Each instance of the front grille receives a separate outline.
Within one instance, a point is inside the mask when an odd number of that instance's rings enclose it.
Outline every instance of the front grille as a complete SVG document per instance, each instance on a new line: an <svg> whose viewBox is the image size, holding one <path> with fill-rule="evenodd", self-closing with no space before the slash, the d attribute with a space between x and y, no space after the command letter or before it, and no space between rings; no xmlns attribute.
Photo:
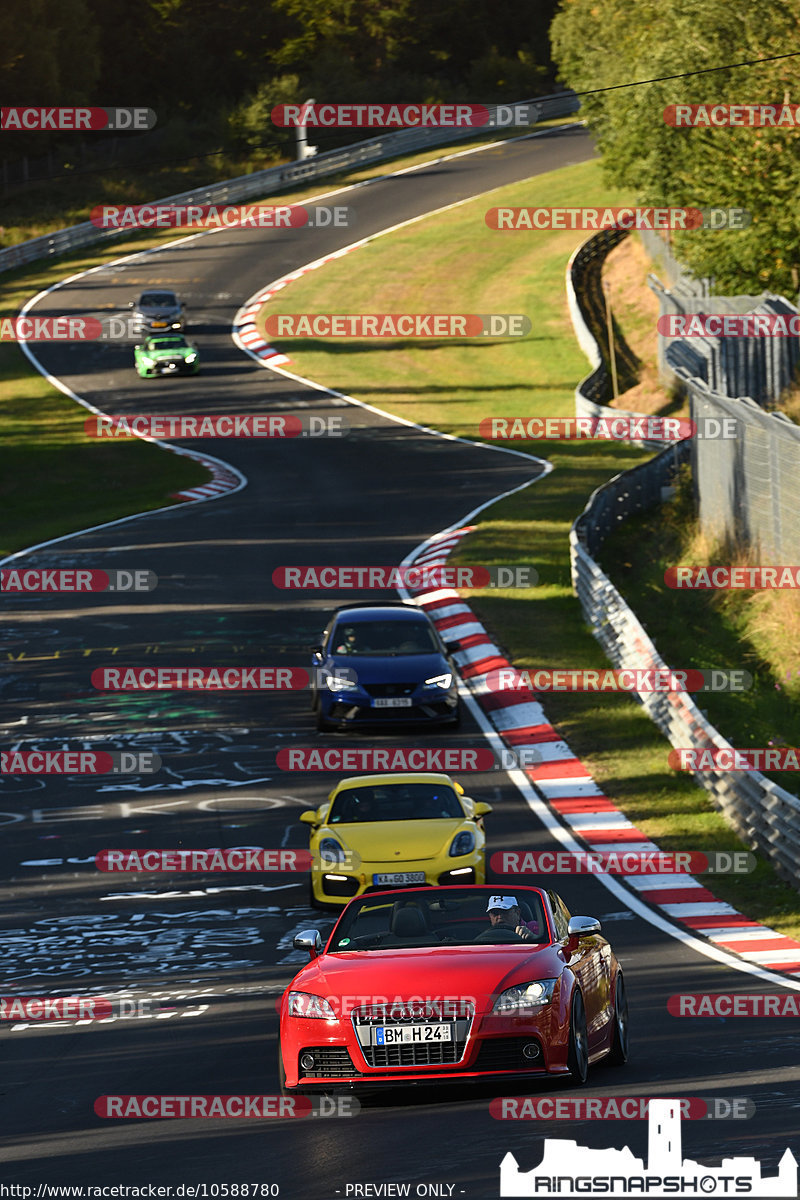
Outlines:
<svg viewBox="0 0 800 1200"><path fill-rule="evenodd" d="M534 1036L485 1039L482 1043L474 1066L474 1070L496 1070L521 1071L545 1068L545 1061L539 1040ZM539 1045L540 1052L537 1058L527 1058L523 1053L523 1048L532 1044Z"/></svg>
<svg viewBox="0 0 800 1200"><path fill-rule="evenodd" d="M298 1056L298 1078L347 1078L362 1074L354 1066L348 1049L343 1046L328 1045L328 1046L303 1048ZM302 1054L310 1053L314 1055L315 1066L310 1072L305 1072L299 1065L299 1060Z"/></svg>
<svg viewBox="0 0 800 1200"><path fill-rule="evenodd" d="M362 1047L365 1057L370 1066L378 1068L407 1067L431 1067L456 1064L463 1057L464 1049L463 1043L451 1042L450 1043L406 1044L397 1044L390 1046Z"/></svg>
<svg viewBox="0 0 800 1200"><path fill-rule="evenodd" d="M415 691L417 683L401 683L378 683L370 685L363 685L363 690L372 697L377 698L402 697L411 695Z"/></svg>
<svg viewBox="0 0 800 1200"><path fill-rule="evenodd" d="M474 1005L467 1001L412 1001L405 1003L399 1001L390 1005L380 1004L360 1007L353 1011L352 1022L363 1054L368 1065L375 1068L394 1068L401 1067L432 1068L458 1064L464 1057L467 1040L474 1015ZM379 1025L391 1027L439 1022L455 1024L455 1038L449 1042L434 1042L396 1043L386 1046L372 1045L372 1029Z"/></svg>

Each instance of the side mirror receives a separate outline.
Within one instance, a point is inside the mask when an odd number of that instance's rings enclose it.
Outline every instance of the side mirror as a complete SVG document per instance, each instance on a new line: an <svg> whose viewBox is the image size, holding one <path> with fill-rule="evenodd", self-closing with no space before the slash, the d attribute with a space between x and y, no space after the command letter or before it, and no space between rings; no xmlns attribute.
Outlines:
<svg viewBox="0 0 800 1200"><path fill-rule="evenodd" d="M320 824L317 810L305 810L300 815L299 820L303 823L316 827Z"/></svg>
<svg viewBox="0 0 800 1200"><path fill-rule="evenodd" d="M324 661L324 657L322 649L322 646L319 645L312 648L312 656L314 660L321 663Z"/></svg>
<svg viewBox="0 0 800 1200"><path fill-rule="evenodd" d="M475 817L481 817L493 811L493 806L484 802L474 802L474 813Z"/></svg>
<svg viewBox="0 0 800 1200"><path fill-rule="evenodd" d="M135 301L129 301L127 307L132 309L135 308Z"/></svg>
<svg viewBox="0 0 800 1200"><path fill-rule="evenodd" d="M457 652L461 649L461 645L459 641L450 641L445 643L445 648L450 655Z"/></svg>
<svg viewBox="0 0 800 1200"><path fill-rule="evenodd" d="M302 931L296 935L293 941L293 948L300 950L307 950L309 953L310 960L322 954L323 942L319 930L313 928Z"/></svg>
<svg viewBox="0 0 800 1200"><path fill-rule="evenodd" d="M570 938L581 939L579 938L601 933L601 924L599 920L595 918L586 916L573 916L568 923L568 934Z"/></svg>

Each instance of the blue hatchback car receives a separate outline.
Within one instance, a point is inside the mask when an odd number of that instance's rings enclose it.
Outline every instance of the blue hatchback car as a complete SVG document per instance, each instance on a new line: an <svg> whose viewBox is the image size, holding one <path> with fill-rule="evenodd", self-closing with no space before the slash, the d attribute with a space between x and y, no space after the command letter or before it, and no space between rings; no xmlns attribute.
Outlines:
<svg viewBox="0 0 800 1200"><path fill-rule="evenodd" d="M312 662L312 702L319 730L355 726L387 726L418 723L459 725L460 713L456 671L451 655L459 649L459 642L443 642L430 618L420 607L400 602L354 604L337 609L331 617L320 646L314 648Z"/></svg>

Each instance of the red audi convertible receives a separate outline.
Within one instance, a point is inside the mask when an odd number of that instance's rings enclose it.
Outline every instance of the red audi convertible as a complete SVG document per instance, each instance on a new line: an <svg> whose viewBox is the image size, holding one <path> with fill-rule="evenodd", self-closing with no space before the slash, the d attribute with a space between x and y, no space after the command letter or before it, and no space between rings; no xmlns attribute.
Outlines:
<svg viewBox="0 0 800 1200"><path fill-rule="evenodd" d="M571 1075L577 1085L586 1082L589 1065L601 1059L617 1065L627 1061L628 1014L621 968L596 919L571 915L555 891L515 886L499 897L497 887L466 885L371 892L349 903L324 946L318 930L310 929L296 935L294 947L308 950L311 961L299 971L281 998L279 1071L283 1090L292 1093L475 1079L513 1079Z"/></svg>

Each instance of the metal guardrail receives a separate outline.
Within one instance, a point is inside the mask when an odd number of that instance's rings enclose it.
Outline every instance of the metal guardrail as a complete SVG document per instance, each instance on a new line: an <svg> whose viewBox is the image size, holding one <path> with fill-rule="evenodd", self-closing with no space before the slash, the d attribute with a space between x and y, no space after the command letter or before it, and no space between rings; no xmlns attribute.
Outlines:
<svg viewBox="0 0 800 1200"><path fill-rule="evenodd" d="M591 630L616 668L648 669L667 667L639 620L594 558L605 539L624 518L659 504L680 465L689 461L696 448L687 440L663 450L651 460L616 476L593 493L581 515L574 521L570 534L571 582ZM757 772L713 771L693 772L695 780L707 790L712 804L749 847L760 850L772 863L776 872L796 887L800 887L800 799ZM731 748L730 744L708 721L687 692L636 693L645 710L674 747ZM576 335L582 348L595 338L577 309ZM596 343L590 361L602 359ZM577 278L572 286L581 286Z"/></svg>
<svg viewBox="0 0 800 1200"><path fill-rule="evenodd" d="M490 128L485 126L478 128L407 128L324 153L312 159L286 164L153 201L158 206L191 204L219 205L268 195L299 183L335 174L343 169L374 163L417 150L475 137ZM0 273L39 259L59 255L112 238L130 235L131 230L102 230L87 222L0 250ZM566 91L515 103L537 106L536 121L567 116L579 110L579 99L572 91ZM489 106L490 116L494 115L497 106Z"/></svg>
<svg viewBox="0 0 800 1200"><path fill-rule="evenodd" d="M576 250L568 263L566 275L567 300L578 342L593 367L592 372L580 381L575 391L575 412L577 417L598 418L612 416L641 420L642 414L609 405L611 386L608 368L593 329L598 330L603 322L604 302L602 287L602 265L608 253L629 235L629 231L621 229L611 229L598 232ZM650 449L660 449L664 444L663 440L634 439L631 444Z"/></svg>

